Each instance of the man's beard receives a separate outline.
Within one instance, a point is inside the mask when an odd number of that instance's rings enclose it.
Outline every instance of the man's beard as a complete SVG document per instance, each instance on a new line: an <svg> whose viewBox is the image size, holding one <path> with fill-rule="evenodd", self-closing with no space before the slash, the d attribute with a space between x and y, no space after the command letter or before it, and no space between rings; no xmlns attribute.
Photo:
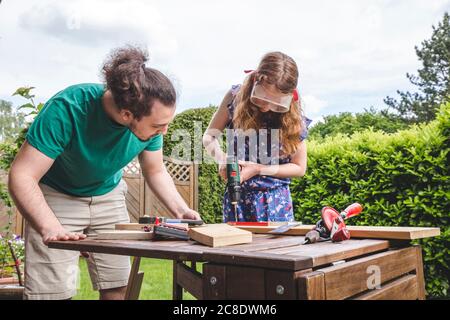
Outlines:
<svg viewBox="0 0 450 320"><path fill-rule="evenodd" d="M134 122L132 122L128 125L128 128L141 142L145 142L151 139L152 136L146 139L142 139L141 136L140 138L136 132L136 126Z"/></svg>
<svg viewBox="0 0 450 320"><path fill-rule="evenodd" d="M134 122L132 122L128 125L128 129L142 142L147 142L151 139L158 135L158 133L155 133L151 135L146 139L141 139L136 133L136 126Z"/></svg>

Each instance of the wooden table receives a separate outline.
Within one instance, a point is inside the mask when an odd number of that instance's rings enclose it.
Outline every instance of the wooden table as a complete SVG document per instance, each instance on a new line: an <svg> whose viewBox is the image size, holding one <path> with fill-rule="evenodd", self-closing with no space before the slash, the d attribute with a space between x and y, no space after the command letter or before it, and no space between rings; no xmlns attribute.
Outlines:
<svg viewBox="0 0 450 320"><path fill-rule="evenodd" d="M143 274L138 272L140 257L173 260L173 299L182 299L183 288L199 299L369 299L425 299L425 292L421 246L412 246L407 242L372 239L353 239L339 243L324 242L306 245L301 245L305 237L293 236L254 235L252 243L219 248L210 248L192 241L149 241L107 240L55 241L48 245L52 248L124 255L136 257L131 271L128 298L138 298ZM204 262L201 274L197 269L196 262Z"/></svg>

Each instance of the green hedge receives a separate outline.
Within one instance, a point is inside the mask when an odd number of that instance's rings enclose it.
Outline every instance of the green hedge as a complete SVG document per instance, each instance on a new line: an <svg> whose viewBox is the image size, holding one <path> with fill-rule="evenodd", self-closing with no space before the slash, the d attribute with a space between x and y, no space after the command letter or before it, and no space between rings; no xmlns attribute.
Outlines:
<svg viewBox="0 0 450 320"><path fill-rule="evenodd" d="M329 205L341 210L353 202L360 202L364 207L363 214L352 219L350 223L360 225L409 226L440 227L442 236L418 241L423 247L427 292L430 297L449 297L449 257L450 239L449 220L450 198L450 104L443 105L436 120L426 125L416 126L394 134L386 134L369 130L354 134L351 138L342 136L333 137L320 143L308 141L308 169L305 178L294 180L291 186L296 219L306 223L315 223L319 217L322 206Z"/></svg>
<svg viewBox="0 0 450 320"><path fill-rule="evenodd" d="M293 180L291 186L296 219L305 223L315 223L319 218L322 206L329 205L341 210L351 203L358 201L365 206L362 216L352 218L350 223L360 225L411 226L426 226L441 227L441 237L416 241L423 246L428 297L449 297L449 245L450 171L449 161L450 153L450 104L442 107L438 118L430 124L412 127L394 134L387 134L370 130L354 134L352 137L340 136L327 138L319 143L312 140L308 140L308 170L304 178ZM218 176L216 164L199 164L199 212L207 222L220 221L222 213L222 197L226 186ZM174 129L186 129L193 135L193 121L201 121L203 133L216 109L216 107L188 110L176 116L165 139L164 154L169 155L178 141L169 141Z"/></svg>
<svg viewBox="0 0 450 320"><path fill-rule="evenodd" d="M209 223L222 221L222 199L225 189L225 184L218 174L217 165L212 163L208 164L199 161L199 211L204 221ZM189 132L192 146L200 144L200 151L203 155L203 159L207 159L206 152L202 146L201 137L208 126L211 119L218 107L210 106L206 108L189 109L179 114L177 114L173 122L170 126L164 141L164 155L171 156L173 148L180 143L180 140L172 141L171 138L175 130L183 129ZM197 122L201 125L201 134L194 135L194 123ZM194 147L192 147L189 159L194 159ZM186 154L180 153L177 157L183 158Z"/></svg>

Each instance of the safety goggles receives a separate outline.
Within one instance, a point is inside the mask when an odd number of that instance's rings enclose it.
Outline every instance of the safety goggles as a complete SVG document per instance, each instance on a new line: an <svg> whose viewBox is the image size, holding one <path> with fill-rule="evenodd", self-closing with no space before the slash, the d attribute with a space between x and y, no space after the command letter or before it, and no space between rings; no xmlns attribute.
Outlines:
<svg viewBox="0 0 450 320"><path fill-rule="evenodd" d="M250 101L257 106L262 108L268 106L271 111L279 113L285 113L289 111L291 103L293 98L293 94L278 95L274 95L268 92L261 84L256 81L253 87L251 94Z"/></svg>

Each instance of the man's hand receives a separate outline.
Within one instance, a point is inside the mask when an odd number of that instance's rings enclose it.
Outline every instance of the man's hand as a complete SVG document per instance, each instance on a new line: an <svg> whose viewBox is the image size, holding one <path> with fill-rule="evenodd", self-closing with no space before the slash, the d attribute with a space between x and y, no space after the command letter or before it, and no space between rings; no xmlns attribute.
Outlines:
<svg viewBox="0 0 450 320"><path fill-rule="evenodd" d="M44 232L42 236L43 243L47 246L50 241L56 241L60 240L65 241L71 240L75 241L83 239L87 238L86 237L86 235L81 233L73 233L66 230L61 226Z"/></svg>
<svg viewBox="0 0 450 320"><path fill-rule="evenodd" d="M184 208L178 218L181 219L202 220L199 213L194 210L190 209L191 208L186 208L185 210Z"/></svg>

